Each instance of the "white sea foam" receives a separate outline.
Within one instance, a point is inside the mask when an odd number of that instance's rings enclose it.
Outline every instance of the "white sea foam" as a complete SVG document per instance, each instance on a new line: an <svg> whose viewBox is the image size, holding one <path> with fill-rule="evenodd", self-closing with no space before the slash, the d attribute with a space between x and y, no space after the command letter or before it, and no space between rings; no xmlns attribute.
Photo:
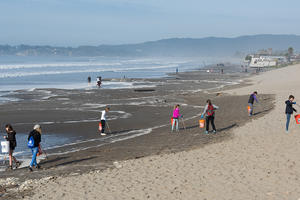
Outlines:
<svg viewBox="0 0 300 200"><path fill-rule="evenodd" d="M119 62L108 63L100 62L58 62L56 63L43 63L25 64L1 64L0 66L0 70L9 69L20 69L39 68L43 68L60 67L60 68L67 67L79 67L98 66L117 66L122 64Z"/></svg>
<svg viewBox="0 0 300 200"><path fill-rule="evenodd" d="M29 76L48 75L70 74L79 73L92 73L111 72L118 72L137 71L141 71L158 69L169 68L173 68L178 66L179 65L170 64L170 65L150 66L137 67L133 67L107 68L81 68L74 70L75 69L69 70L51 70L51 69L40 71L11 71L9 72L5 71L0 74L0 78L19 77Z"/></svg>

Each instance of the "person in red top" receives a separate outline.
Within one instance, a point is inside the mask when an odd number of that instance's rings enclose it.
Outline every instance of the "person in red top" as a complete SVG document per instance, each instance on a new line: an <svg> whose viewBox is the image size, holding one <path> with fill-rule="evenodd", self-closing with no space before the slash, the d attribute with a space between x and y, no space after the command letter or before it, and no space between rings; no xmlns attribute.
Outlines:
<svg viewBox="0 0 300 200"><path fill-rule="evenodd" d="M207 103L201 116L201 118L203 118L205 114L206 116L206 129L205 134L208 134L209 128L209 123L211 123L212 124L213 132L216 133L216 128L214 123L215 115L215 109L216 111L219 107L213 104L212 105L210 98L209 100L208 98Z"/></svg>

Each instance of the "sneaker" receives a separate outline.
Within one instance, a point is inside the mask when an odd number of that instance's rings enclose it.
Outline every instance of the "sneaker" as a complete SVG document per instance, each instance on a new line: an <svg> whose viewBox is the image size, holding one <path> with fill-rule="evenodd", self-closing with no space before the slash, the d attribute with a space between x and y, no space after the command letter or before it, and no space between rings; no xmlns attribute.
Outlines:
<svg viewBox="0 0 300 200"><path fill-rule="evenodd" d="M22 162L18 161L16 163L16 169L22 164L20 163Z"/></svg>
<svg viewBox="0 0 300 200"><path fill-rule="evenodd" d="M213 133L216 134L216 130L213 130Z"/></svg>
<svg viewBox="0 0 300 200"><path fill-rule="evenodd" d="M105 133L101 133L101 136L106 136L106 134Z"/></svg>
<svg viewBox="0 0 300 200"><path fill-rule="evenodd" d="M13 170L12 166L10 166L6 168L6 171L10 171Z"/></svg>
<svg viewBox="0 0 300 200"><path fill-rule="evenodd" d="M287 129L286 131L287 135L289 132Z"/></svg>
<svg viewBox="0 0 300 200"><path fill-rule="evenodd" d="M38 163L35 167L35 168L40 169L41 169L41 168L39 164Z"/></svg>
<svg viewBox="0 0 300 200"><path fill-rule="evenodd" d="M29 171L32 172L33 172L33 171L32 167L28 167Z"/></svg>
<svg viewBox="0 0 300 200"><path fill-rule="evenodd" d="M209 134L208 131L205 131L205 134Z"/></svg>

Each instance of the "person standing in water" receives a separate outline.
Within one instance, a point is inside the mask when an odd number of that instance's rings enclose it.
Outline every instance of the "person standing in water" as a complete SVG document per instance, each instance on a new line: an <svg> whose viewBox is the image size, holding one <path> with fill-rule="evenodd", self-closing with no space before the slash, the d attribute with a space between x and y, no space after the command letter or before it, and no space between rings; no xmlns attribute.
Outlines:
<svg viewBox="0 0 300 200"><path fill-rule="evenodd" d="M100 89L102 82L102 77L100 76L98 77L97 78L97 85Z"/></svg>
<svg viewBox="0 0 300 200"><path fill-rule="evenodd" d="M14 152L16 145L17 147L16 137L16 133L13 129L13 127L9 124L8 123L5 127L7 135L8 136L4 136L4 140L5 138L9 143L9 166L8 170L12 170L13 168L13 160L15 163L17 169L20 165L20 162L13 156L13 152Z"/></svg>
<svg viewBox="0 0 300 200"><path fill-rule="evenodd" d="M219 107L213 104L212 105L210 98L209 100L208 98L207 103L201 116L202 119L206 114L206 129L205 134L208 134L209 130L209 123L211 123L213 129L213 133L216 133L216 128L214 123L215 115L215 110L219 109Z"/></svg>
<svg viewBox="0 0 300 200"><path fill-rule="evenodd" d="M91 77L89 75L87 81L88 79L88 85L92 84L91 83Z"/></svg>
<svg viewBox="0 0 300 200"><path fill-rule="evenodd" d="M294 96L292 95L290 95L288 100L286 102L285 100L286 108L285 112L286 114L286 132L287 134L289 130L289 126L291 115L294 113L292 112L297 112L297 110L293 108L293 104L294 105L297 103L295 102L294 101Z"/></svg>
<svg viewBox="0 0 300 200"><path fill-rule="evenodd" d="M109 112L110 108L111 107L106 107L102 112L101 110L102 115L101 113L101 127L102 125L101 135L103 136L107 135L105 134L106 120L106 114Z"/></svg>
<svg viewBox="0 0 300 200"><path fill-rule="evenodd" d="M178 133L179 129L179 118L183 116L180 114L180 110L179 109L180 105L178 104L176 105L175 106L173 112L173 117L172 128L172 132L174 131L175 123L176 125L176 130Z"/></svg>
<svg viewBox="0 0 300 200"><path fill-rule="evenodd" d="M256 91L252 93L249 98L248 103L248 104L250 108L249 116L252 116L253 114L253 105L255 100L258 104L259 103L257 97L257 91Z"/></svg>
<svg viewBox="0 0 300 200"><path fill-rule="evenodd" d="M39 147L41 140L41 135L42 131L41 126L37 124L37 125L34 126L33 131L30 132L28 137L28 141L31 140L35 141L34 142L33 147L31 149L32 155L32 159L29 167L29 171L33 172L33 166L35 166L38 170L40 167L40 165L36 163L38 162L36 160L37 154L39 151Z"/></svg>

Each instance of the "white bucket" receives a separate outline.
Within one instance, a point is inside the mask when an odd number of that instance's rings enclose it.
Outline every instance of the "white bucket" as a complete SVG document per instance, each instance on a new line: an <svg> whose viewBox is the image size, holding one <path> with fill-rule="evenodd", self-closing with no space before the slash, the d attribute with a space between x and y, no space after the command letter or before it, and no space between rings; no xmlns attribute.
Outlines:
<svg viewBox="0 0 300 200"><path fill-rule="evenodd" d="M1 148L2 146L1 150L2 148L2 153L9 153L9 141L1 141Z"/></svg>

